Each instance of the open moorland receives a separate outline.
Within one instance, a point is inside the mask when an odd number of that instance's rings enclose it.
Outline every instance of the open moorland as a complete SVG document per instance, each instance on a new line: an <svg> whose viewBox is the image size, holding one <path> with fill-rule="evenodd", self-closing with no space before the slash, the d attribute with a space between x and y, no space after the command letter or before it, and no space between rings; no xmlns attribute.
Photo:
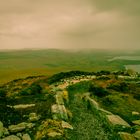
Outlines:
<svg viewBox="0 0 140 140"><path fill-rule="evenodd" d="M63 72L72 70L93 71L108 70L112 71L119 70L123 70L125 69L125 65L140 65L140 61L139 59L135 60L117 59L110 61L109 60L119 56L139 56L140 52L139 51L131 53L130 52L112 51L99 50L69 51L50 49L47 50L32 50L10 51L6 51L0 52L0 84L8 82L8 81L20 78L24 78L28 76L32 76L45 75L50 76L54 74L60 72L64 71Z"/></svg>

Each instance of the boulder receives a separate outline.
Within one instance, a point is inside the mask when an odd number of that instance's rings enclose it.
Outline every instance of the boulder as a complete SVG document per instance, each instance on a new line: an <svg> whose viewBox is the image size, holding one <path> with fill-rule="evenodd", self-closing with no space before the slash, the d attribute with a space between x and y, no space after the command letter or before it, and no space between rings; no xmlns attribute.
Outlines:
<svg viewBox="0 0 140 140"><path fill-rule="evenodd" d="M4 130L3 124L0 120L0 138L3 136Z"/></svg>
<svg viewBox="0 0 140 140"><path fill-rule="evenodd" d="M121 132L117 133L119 134L121 140L136 140L133 135L126 132Z"/></svg>
<svg viewBox="0 0 140 140"><path fill-rule="evenodd" d="M10 135L10 136L4 138L1 140L22 140L20 138L14 135Z"/></svg>
<svg viewBox="0 0 140 140"><path fill-rule="evenodd" d="M17 125L11 125L8 127L9 131L13 133L22 131L26 129L26 127L27 123L23 123L25 122L21 123Z"/></svg>
<svg viewBox="0 0 140 140"><path fill-rule="evenodd" d="M134 121L131 122L136 125L140 125L140 120L136 120Z"/></svg>
<svg viewBox="0 0 140 140"><path fill-rule="evenodd" d="M22 140L31 140L31 138L29 134L25 134L22 136Z"/></svg>
<svg viewBox="0 0 140 140"><path fill-rule="evenodd" d="M64 128L65 128L73 130L73 127L68 123L64 121L63 120L61 124L63 129Z"/></svg>
<svg viewBox="0 0 140 140"><path fill-rule="evenodd" d="M39 117L36 113L30 113L29 116L29 121L34 122L34 121L38 121L40 119L40 115Z"/></svg>
<svg viewBox="0 0 140 140"><path fill-rule="evenodd" d="M138 140L140 140L140 131L137 131L134 133L134 137Z"/></svg>
<svg viewBox="0 0 140 140"><path fill-rule="evenodd" d="M108 122L114 126L115 126L118 125L116 126L130 127L130 125L124 120L119 116L117 115L106 115Z"/></svg>

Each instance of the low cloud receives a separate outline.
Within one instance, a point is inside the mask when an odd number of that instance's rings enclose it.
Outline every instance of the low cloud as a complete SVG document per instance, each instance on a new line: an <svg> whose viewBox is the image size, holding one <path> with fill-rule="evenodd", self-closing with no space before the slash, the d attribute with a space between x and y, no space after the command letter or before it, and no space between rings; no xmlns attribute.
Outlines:
<svg viewBox="0 0 140 140"><path fill-rule="evenodd" d="M74 49L87 48L120 49L138 49L140 44L139 38L140 36L140 27L139 29L140 21L139 17L140 15L140 2L137 0L118 0L114 1L110 0L106 1L96 0L70 0L72 1L64 0L39 0L13 0L9 4L9 0L1 1L0 10L0 49L11 49L34 48L55 48Z"/></svg>

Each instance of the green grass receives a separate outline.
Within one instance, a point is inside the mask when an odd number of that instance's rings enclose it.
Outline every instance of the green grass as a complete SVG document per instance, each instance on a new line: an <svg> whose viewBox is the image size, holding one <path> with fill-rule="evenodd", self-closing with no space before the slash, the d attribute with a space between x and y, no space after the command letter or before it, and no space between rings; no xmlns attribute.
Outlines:
<svg viewBox="0 0 140 140"><path fill-rule="evenodd" d="M74 52L70 51L58 50L49 49L51 50L30 50L16 51L0 52L0 84L5 83L11 80L18 78L23 78L32 75L36 76L37 75L49 75L49 76L59 72L62 72L74 70L88 71L113 70L120 70L125 69L123 65L128 64L132 64L136 62L132 61L119 61L107 62L108 58L112 58L119 55L119 52L115 53L110 51L103 51L95 50ZM137 61L136 63L140 63L140 62Z"/></svg>

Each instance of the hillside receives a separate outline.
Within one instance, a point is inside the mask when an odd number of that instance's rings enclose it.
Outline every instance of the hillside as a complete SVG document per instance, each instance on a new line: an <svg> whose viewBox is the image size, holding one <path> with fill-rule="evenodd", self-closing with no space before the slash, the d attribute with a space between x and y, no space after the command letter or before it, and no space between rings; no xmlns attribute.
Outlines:
<svg viewBox="0 0 140 140"><path fill-rule="evenodd" d="M24 78L28 76L32 76L45 75L50 76L56 73L63 71L79 70L86 71L93 71L108 70L112 71L119 70L123 70L125 69L124 65L128 65L135 64L137 65L140 64L140 60L120 60L108 61L108 60L118 56L124 56L128 55L135 56L139 55L139 52L134 52L136 53L131 54L128 52L121 52L115 51L117 52L106 50L93 50L73 51L67 51L61 50L49 49L47 50L28 50L0 52L0 84L6 83L12 80L20 78Z"/></svg>
<svg viewBox="0 0 140 140"><path fill-rule="evenodd" d="M3 140L12 140L10 139L19 140L21 139L26 140L46 140L44 139L53 140L86 140L126 140L130 139L134 140L140 138L139 135L140 126L139 122L140 114L140 76L137 72L130 71L120 71L112 72L108 71L92 72L83 72L79 71L61 72L50 77L44 76L32 76L22 79L17 79L8 83L7 83L0 87L0 138Z"/></svg>

